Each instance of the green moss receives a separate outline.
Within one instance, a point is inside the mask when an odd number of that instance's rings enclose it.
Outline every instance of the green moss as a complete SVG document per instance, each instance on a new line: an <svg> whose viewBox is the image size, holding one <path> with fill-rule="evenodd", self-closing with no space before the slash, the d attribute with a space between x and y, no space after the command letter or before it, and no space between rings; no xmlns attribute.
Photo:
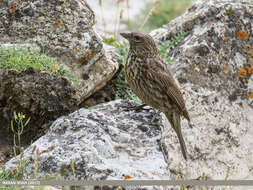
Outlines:
<svg viewBox="0 0 253 190"><path fill-rule="evenodd" d="M30 67L31 67L37 70L41 70L58 76L61 77L67 78L70 82L74 83L78 83L78 79L71 74L70 71L66 70L63 65L59 65L56 59L55 59L44 54L40 54L39 51L35 50L34 48L30 49L23 47L15 48L17 47L10 47L6 48L0 48L0 69L13 70L17 72L20 72Z"/></svg>

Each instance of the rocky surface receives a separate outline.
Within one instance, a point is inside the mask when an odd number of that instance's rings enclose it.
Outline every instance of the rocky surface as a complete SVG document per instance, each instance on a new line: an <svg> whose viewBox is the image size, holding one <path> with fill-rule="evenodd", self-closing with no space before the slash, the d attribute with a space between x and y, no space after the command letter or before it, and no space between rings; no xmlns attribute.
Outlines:
<svg viewBox="0 0 253 190"><path fill-rule="evenodd" d="M177 141L175 136L171 137L172 129L167 128L164 133L168 146L169 166L171 170L181 173L186 179L193 179L199 177L204 173L210 179L253 179L253 113L253 95L253 74L253 37L252 39L253 27L252 23L253 15L253 6L252 2L246 1L222 0L208 0L197 2L182 15L163 27L151 33L158 43L166 43L174 36L185 31L188 35L168 53L174 59L170 65L172 71L179 82L185 98L187 107L191 116L194 126L191 130L183 120L182 129L183 133L190 156L189 161L185 162L182 158L179 151L174 149L170 145Z"/></svg>
<svg viewBox="0 0 253 190"><path fill-rule="evenodd" d="M44 127L43 126L54 120L62 115L65 115L77 109L78 101L76 97L76 91L67 80L41 71L36 71L29 67L28 69L20 73L12 71L0 70L0 153L4 151L7 156L7 151L13 150L8 146L12 147L13 137L10 127L10 123L13 118L13 112L26 114L26 118L31 117L28 127L24 131L21 138L24 144L30 144L33 139L39 137L44 134ZM14 121L14 127L18 127L17 126Z"/></svg>
<svg viewBox="0 0 253 190"><path fill-rule="evenodd" d="M67 116L60 117L51 126L49 132L38 140L25 150L23 159L27 161L27 175L33 178L34 163L38 163L38 175L42 176L46 173L53 175L60 173L67 178L92 179L166 179L170 177L178 179L179 174L183 179L197 179L203 176L208 179L253 179L253 124L252 81L253 43L252 32L253 5L247 1L219 0L207 0L197 2L182 15L163 27L151 33L158 43L166 44L173 37L179 33L186 32L186 37L173 48L168 47L168 53L173 59L170 65L175 77L179 81L187 107L192 119L193 128L189 128L187 121L182 119L182 130L190 158L186 162L182 156L176 135L163 116L163 126L160 131L159 124L154 126L149 123L154 113L143 110L140 112L130 111L127 107L135 103L119 100L100 105L87 109L81 109ZM168 168L161 152L161 143L157 143L161 136L165 139ZM20 157L16 157L6 163L7 170L14 169ZM236 187L236 189L248 189L245 187Z"/></svg>
<svg viewBox="0 0 253 190"><path fill-rule="evenodd" d="M23 159L26 163L26 175L32 179L34 176L34 166L37 162L38 173L38 177L44 177L46 173L50 176L56 176L61 173L64 178L71 179L165 179L169 179L169 170L166 169L167 164L165 162L158 143L161 137L159 125L151 125L149 124L154 114L152 111L144 111L138 112L129 110L129 107L138 105L131 101L116 100L108 103L98 105L88 109L81 109L66 116L61 117L52 124L47 134L39 139L25 150ZM20 156L12 159L5 165L8 170L16 168Z"/></svg>
<svg viewBox="0 0 253 190"><path fill-rule="evenodd" d="M108 80L110 80L117 70L118 66L117 62L112 59L112 54L108 51L104 49L101 39L96 33L93 28L95 16L87 3L83 0L64 1L30 0L23 1L17 0L3 0L0 4L0 43L3 44L7 43L16 44L31 44L40 47L40 50L48 54L57 58L60 64L64 64L64 66L76 75L80 80L80 85L76 87L80 103L86 98L105 85Z"/></svg>

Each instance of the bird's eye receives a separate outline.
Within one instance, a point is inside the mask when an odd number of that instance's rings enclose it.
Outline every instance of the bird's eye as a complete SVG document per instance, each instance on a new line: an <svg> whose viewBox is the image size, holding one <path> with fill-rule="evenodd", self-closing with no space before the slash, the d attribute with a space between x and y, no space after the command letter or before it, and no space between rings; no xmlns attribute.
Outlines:
<svg viewBox="0 0 253 190"><path fill-rule="evenodd" d="M142 39L138 36L136 36L134 37L135 41L140 41Z"/></svg>

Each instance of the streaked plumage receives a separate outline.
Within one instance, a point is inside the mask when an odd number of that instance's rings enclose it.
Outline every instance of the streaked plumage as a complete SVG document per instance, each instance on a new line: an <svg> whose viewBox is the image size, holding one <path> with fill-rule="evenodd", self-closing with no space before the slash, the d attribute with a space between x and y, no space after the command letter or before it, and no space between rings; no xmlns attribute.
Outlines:
<svg viewBox="0 0 253 190"><path fill-rule="evenodd" d="M154 41L150 35L139 32L133 32L131 33L121 33L122 36L128 40L130 44L130 48L125 66L125 74L129 85L133 92L145 103L163 112L164 112L172 127L175 131L179 139L180 144L183 155L186 160L187 158L187 152L184 140L183 139L181 131L181 123L180 115L184 116L190 122L190 117L186 108L183 97L180 91L178 86L169 70L167 65L161 58L158 53L156 45Z"/></svg>

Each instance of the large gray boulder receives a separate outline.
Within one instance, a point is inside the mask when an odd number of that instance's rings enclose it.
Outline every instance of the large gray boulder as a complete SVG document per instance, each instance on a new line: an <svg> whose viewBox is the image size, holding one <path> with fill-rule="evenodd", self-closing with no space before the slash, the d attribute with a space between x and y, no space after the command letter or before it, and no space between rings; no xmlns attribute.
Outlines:
<svg viewBox="0 0 253 190"><path fill-rule="evenodd" d="M50 75L44 72L29 70L18 73L0 70L0 138L0 158L0 162L2 159L1 152L7 155L5 148L8 144L7 150L11 150L13 139L13 134L10 129L10 123L13 118L13 112L23 112L27 117L31 117L29 124L29 130L26 130L22 137L25 146L45 133L50 123L60 116L73 112L88 97L101 88L111 79L118 69L118 65L111 50L104 48L102 41L93 28L95 16L87 3L83 0L64 1L30 0L21 1L17 0L1 0L0 5L0 48L14 46L19 48L24 46L33 47L42 53L54 57L60 65L59 67L64 66L65 70L69 70L71 74L75 76L78 82L73 84L67 82L66 79Z"/></svg>
<svg viewBox="0 0 253 190"><path fill-rule="evenodd" d="M253 159L253 101L252 97L253 91L253 77L252 73L253 65L253 39L252 35L253 31L253 3L248 1L220 0L207 0L203 1L199 1L190 8L181 16L177 18L170 23L151 33L158 43L166 44L170 39L180 33L187 32L187 36L168 53L174 60L169 64L175 76L179 81L186 102L186 106L191 116L194 127L191 129L187 126L187 122L183 119L182 129L190 157L188 161L183 160L180 151L172 146L177 140L171 128L167 128L164 134L168 145L168 161L170 169L182 174L186 179L196 179L204 173L208 178L215 179L253 179L252 167Z"/></svg>
<svg viewBox="0 0 253 190"><path fill-rule="evenodd" d="M54 57L77 77L80 79L80 84L76 87L79 98L79 102L81 102L96 91L104 86L112 77L116 72L118 68L117 62L113 60L111 51L106 51L103 47L102 41L93 28L95 16L87 3L83 0L64 1L32 0L21 1L13 0L3 0L0 4L0 44L30 44L40 48L40 50Z"/></svg>
<svg viewBox="0 0 253 190"><path fill-rule="evenodd" d="M154 112L147 111L137 112L129 110L129 107L139 105L130 101L117 100L107 103L98 105L88 109L81 109L66 116L61 117L52 124L47 134L39 139L25 150L22 160L26 165L25 177L34 178L34 171L37 171L38 177L43 177L47 174L52 177L56 177L60 174L66 179L139 179L169 179L169 171L160 148L160 130L159 125L150 125ZM7 162L5 166L7 171L14 170L17 166L20 156L18 156Z"/></svg>
<svg viewBox="0 0 253 190"><path fill-rule="evenodd" d="M151 33L158 43L166 44L172 37L181 32L187 32L187 36L170 51L169 55L173 57L170 67L180 84L186 104L192 119L193 128L189 128L186 120L182 120L182 130L190 158L186 162L182 156L176 135L165 119L161 127L162 131L149 123L153 115L152 112L140 111L142 112L127 111L122 108L134 104L127 101L116 101L96 106L89 109L82 109L55 121L46 135L42 137L26 150L23 159L27 161L27 175L32 177L33 164L37 154L40 158L38 164L38 173L41 177L45 172L53 175L62 171L66 173L66 177L73 178L70 160L73 160L76 173L74 177L83 178L91 177L95 179L124 179L121 174L134 179L152 179L150 174L154 172L154 179L168 179L170 170L172 178L178 178L179 174L183 179L196 179L201 177L209 179L252 179L253 147L253 112L251 95L252 91L252 49L253 45L252 32L253 5L247 2L225 0L200 1L187 10L185 14L177 18L167 25ZM161 136L165 139L168 169L157 141ZM19 156L6 163L7 169L13 169L19 160ZM39 154L33 149L37 149Z"/></svg>

